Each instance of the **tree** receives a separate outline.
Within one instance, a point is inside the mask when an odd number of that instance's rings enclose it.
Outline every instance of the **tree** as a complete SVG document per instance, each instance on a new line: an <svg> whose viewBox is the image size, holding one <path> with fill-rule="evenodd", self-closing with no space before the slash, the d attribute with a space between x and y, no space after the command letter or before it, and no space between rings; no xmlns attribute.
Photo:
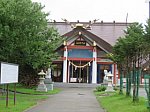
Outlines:
<svg viewBox="0 0 150 112"><path fill-rule="evenodd" d="M144 64L147 66L144 66L150 68L150 60L149 62L150 58L150 48L149 50L150 46L150 43L149 45L150 39L150 18L149 20L148 18L147 23L145 26L145 35L144 33L145 44L146 48L147 48L145 53L147 53L144 55L148 55L148 61ZM149 107L150 105L150 78L148 83L149 85L148 86L148 90L147 95L148 103ZM148 72L147 70L148 74L150 73L149 69ZM148 106L149 110L150 110L150 107L149 108ZM146 87L146 85L144 86ZM147 88L146 88L146 89L147 89Z"/></svg>
<svg viewBox="0 0 150 112"><path fill-rule="evenodd" d="M52 59L56 58L57 57L55 53L54 52L56 46L61 39L57 31L53 28L49 28L48 26L48 22L46 18L48 15L48 13L41 12L44 7L40 4L36 3L32 3L31 0L1 0L0 3L0 60L3 61L20 64L19 65L20 73L20 81L25 84L27 85L32 84L30 83L36 84L38 79L37 77L37 73L42 69L44 69L48 67L51 63Z"/></svg>
<svg viewBox="0 0 150 112"><path fill-rule="evenodd" d="M141 52L143 51L144 41L143 35L144 33L142 25L138 23L134 23L130 25L125 32L125 36L121 38L118 39L116 43L113 47L114 60L115 60L120 67L120 70L119 70L122 76L122 73L124 73L126 77L127 81L127 85L126 94L128 96L130 96L131 86L131 76L133 73L133 78L132 76L134 86L133 91L133 101L138 101L138 92L139 76L139 72L136 71L139 71L141 69L140 62L140 58L142 53ZM121 93L122 91L122 86L120 89ZM121 83L120 84L121 86Z"/></svg>
<svg viewBox="0 0 150 112"><path fill-rule="evenodd" d="M127 48L129 49L127 49L129 61L127 62L130 62L127 71L128 71L127 75L128 73L127 81L128 79L127 88L127 93L125 94L130 95L131 85L131 76L132 74L133 88L133 101L138 101L138 97L139 83L139 76L141 69L141 56L142 52L144 49L144 40L143 36L144 32L142 25L143 24L135 23L131 25L127 28L127 29L125 37L127 40Z"/></svg>

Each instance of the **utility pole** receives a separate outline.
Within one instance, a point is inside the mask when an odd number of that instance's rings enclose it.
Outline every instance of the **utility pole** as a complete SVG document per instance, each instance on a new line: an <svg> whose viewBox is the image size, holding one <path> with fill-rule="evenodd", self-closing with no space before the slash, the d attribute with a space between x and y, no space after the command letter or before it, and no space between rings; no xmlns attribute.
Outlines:
<svg viewBox="0 0 150 112"><path fill-rule="evenodd" d="M147 0L144 2L149 3L149 20L150 18L150 0Z"/></svg>
<svg viewBox="0 0 150 112"><path fill-rule="evenodd" d="M149 20L150 18L150 0L149 1Z"/></svg>

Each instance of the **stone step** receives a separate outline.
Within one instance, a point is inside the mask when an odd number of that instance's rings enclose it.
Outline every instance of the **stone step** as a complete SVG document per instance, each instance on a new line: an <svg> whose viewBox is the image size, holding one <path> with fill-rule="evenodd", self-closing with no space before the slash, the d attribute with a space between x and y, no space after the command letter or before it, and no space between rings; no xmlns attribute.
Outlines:
<svg viewBox="0 0 150 112"><path fill-rule="evenodd" d="M81 83L60 83L62 82L58 83L60 82L54 82L54 87L66 88L70 88L68 87L73 88L94 88L101 85L102 84L95 84Z"/></svg>

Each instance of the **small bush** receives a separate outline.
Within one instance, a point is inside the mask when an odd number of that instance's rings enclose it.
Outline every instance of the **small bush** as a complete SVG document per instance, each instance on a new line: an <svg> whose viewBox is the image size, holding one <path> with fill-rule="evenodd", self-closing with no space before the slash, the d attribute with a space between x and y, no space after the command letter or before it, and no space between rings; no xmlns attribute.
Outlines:
<svg viewBox="0 0 150 112"><path fill-rule="evenodd" d="M101 92L101 91L105 91L106 89L106 87L104 86L97 86L96 89L96 91Z"/></svg>
<svg viewBox="0 0 150 112"><path fill-rule="evenodd" d="M119 90L119 87L115 87L113 88L115 91Z"/></svg>

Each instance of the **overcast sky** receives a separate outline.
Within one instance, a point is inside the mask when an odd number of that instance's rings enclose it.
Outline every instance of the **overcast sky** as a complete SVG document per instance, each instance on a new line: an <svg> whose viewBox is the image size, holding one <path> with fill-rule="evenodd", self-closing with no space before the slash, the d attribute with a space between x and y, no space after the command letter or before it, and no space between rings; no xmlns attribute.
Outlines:
<svg viewBox="0 0 150 112"><path fill-rule="evenodd" d="M61 18L65 18L70 21L78 21L76 20L88 22L90 20L99 19L99 21L103 20L105 22L111 22L114 20L117 22L125 22L127 13L128 13L128 22L135 22L146 23L144 22L148 19L149 13L149 4L145 2L147 0L31 0L35 2L39 2L43 5L45 5L45 7L44 11L49 12L50 14L49 19L59 21L59 22L62 21Z"/></svg>

